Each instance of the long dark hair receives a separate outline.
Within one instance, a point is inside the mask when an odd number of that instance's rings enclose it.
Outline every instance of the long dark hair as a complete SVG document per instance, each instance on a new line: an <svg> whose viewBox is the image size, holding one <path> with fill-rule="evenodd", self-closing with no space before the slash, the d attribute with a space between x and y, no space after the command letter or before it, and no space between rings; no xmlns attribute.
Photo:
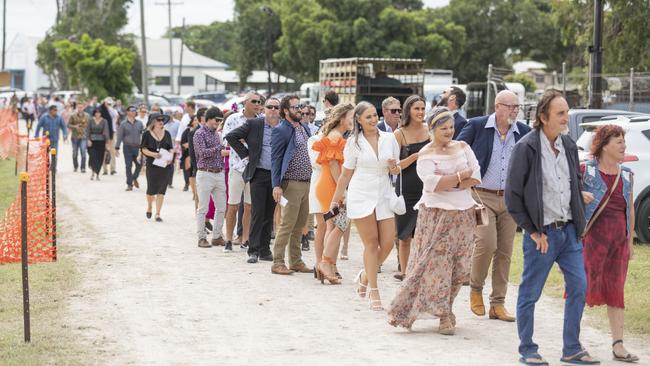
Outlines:
<svg viewBox="0 0 650 366"><path fill-rule="evenodd" d="M413 106L416 102L423 102L426 107L426 102L424 98L418 95L411 95L405 100L403 107L403 112L401 120L400 127L406 127L410 124L411 114L411 110Z"/></svg>
<svg viewBox="0 0 650 366"><path fill-rule="evenodd" d="M362 131L361 125L359 121L360 115L370 108L374 108L374 105L366 101L362 101L357 104L354 109L354 118L353 116L354 125L353 134L357 145L359 148L358 139L359 135Z"/></svg>

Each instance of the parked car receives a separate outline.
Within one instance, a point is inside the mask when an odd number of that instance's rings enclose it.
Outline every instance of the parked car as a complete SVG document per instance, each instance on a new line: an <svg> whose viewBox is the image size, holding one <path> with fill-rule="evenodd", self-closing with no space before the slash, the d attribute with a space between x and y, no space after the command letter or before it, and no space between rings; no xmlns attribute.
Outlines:
<svg viewBox="0 0 650 366"><path fill-rule="evenodd" d="M153 95L149 95L148 98L149 104L149 108L155 103L159 105L165 114L171 114L177 111L183 112L183 108L176 104L171 103L170 101L165 98L161 96ZM129 99L129 104L137 105L143 103L144 99L143 94L135 94Z"/></svg>
<svg viewBox="0 0 650 366"><path fill-rule="evenodd" d="M211 101L220 107L223 107L222 104L227 101L230 96L229 92L223 91L214 91L210 92L205 92L195 93L188 96L187 100L209 100Z"/></svg>
<svg viewBox="0 0 650 366"><path fill-rule="evenodd" d="M638 238L644 242L650 242L650 115L641 115L637 116L626 116L606 117L599 121L583 123L579 126L585 130L577 141L579 152L580 160L584 161L591 158L590 151L593 138L596 129L601 126L611 124L619 125L624 129L627 148L623 163L634 172L634 181L633 192L635 212L635 231Z"/></svg>
<svg viewBox="0 0 650 366"><path fill-rule="evenodd" d="M195 103L196 109L197 110L201 108L203 108L218 107L219 105L211 100L205 99L193 99L192 101Z"/></svg>
<svg viewBox="0 0 650 366"><path fill-rule="evenodd" d="M608 116L635 115L642 115L639 113L621 110L595 109L571 109L569 112L569 135L576 141L581 135L583 131L581 124L588 122L598 121L602 118Z"/></svg>

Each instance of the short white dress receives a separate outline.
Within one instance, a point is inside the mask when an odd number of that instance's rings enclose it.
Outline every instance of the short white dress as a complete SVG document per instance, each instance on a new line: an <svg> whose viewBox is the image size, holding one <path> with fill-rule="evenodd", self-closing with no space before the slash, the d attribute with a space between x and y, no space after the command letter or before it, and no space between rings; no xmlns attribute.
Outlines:
<svg viewBox="0 0 650 366"><path fill-rule="evenodd" d="M395 217L389 205L389 199L394 192L388 168L388 159L399 160L399 146L393 133L379 131L378 157L372 147L363 134L359 132L358 139L352 135L347 141L344 151L344 160L343 167L354 172L348 187L347 198L347 214L350 219L358 219L366 217L375 212L377 221Z"/></svg>
<svg viewBox="0 0 650 366"><path fill-rule="evenodd" d="M322 137L322 134L318 133L311 136L307 141L309 158L312 169L311 180L309 192L309 214L321 214L322 210L321 206L316 196L316 183L320 178L321 173L321 169L320 165L316 163L319 155L319 152L312 149L312 145Z"/></svg>

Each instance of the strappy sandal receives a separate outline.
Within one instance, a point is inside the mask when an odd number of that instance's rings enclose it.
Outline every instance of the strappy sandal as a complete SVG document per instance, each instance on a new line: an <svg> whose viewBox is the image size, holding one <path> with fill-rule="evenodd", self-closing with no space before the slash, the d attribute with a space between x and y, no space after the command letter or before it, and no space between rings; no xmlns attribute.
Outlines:
<svg viewBox="0 0 650 366"><path fill-rule="evenodd" d="M576 354L571 356L561 358L560 361L564 363L579 365L599 365L601 361L594 360L586 350L582 350ZM590 360L583 360L584 357L588 357Z"/></svg>
<svg viewBox="0 0 650 366"><path fill-rule="evenodd" d="M335 274L334 276L327 274L322 268L322 266L326 266L330 264L323 261L321 261L316 268L317 274L318 279L320 280L321 284L324 284L326 279L330 284L334 285L339 284L341 283Z"/></svg>
<svg viewBox="0 0 650 366"><path fill-rule="evenodd" d="M531 366L547 366L550 364L538 353L532 353L530 354L526 354L522 356L519 360L520 363Z"/></svg>
<svg viewBox="0 0 650 366"><path fill-rule="evenodd" d="M371 310L376 311L382 311L385 309L384 308L382 304L381 299L372 299L370 295L368 294L369 305ZM378 293L378 288L374 288L368 287L368 292L377 291Z"/></svg>
<svg viewBox="0 0 650 366"><path fill-rule="evenodd" d="M618 356L614 350L612 350L613 358L613 360L618 361L630 363L637 362L639 361L639 357L628 352L625 356ZM618 344L623 344L623 340L621 339L622 340L617 340L613 342L612 347L613 347Z"/></svg>
<svg viewBox="0 0 650 366"><path fill-rule="evenodd" d="M364 272L364 270L363 269L358 272L358 273L355 278L355 282L358 286L355 291L362 299L366 296L368 287L361 282L361 277ZM364 289L366 290L361 290Z"/></svg>

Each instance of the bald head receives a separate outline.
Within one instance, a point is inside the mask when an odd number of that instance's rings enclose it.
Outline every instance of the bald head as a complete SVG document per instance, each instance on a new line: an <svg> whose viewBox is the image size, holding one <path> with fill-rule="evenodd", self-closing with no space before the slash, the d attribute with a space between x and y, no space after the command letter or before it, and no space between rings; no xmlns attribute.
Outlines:
<svg viewBox="0 0 650 366"><path fill-rule="evenodd" d="M502 90L496 95L495 100L495 104L501 103L511 105L517 104L518 103L518 99L517 95L513 92L509 90Z"/></svg>
<svg viewBox="0 0 650 366"><path fill-rule="evenodd" d="M516 94L509 90L503 90L496 95L495 100L495 114L496 120L498 125L504 126L513 124L516 120L517 115L519 111L519 103L518 98Z"/></svg>

